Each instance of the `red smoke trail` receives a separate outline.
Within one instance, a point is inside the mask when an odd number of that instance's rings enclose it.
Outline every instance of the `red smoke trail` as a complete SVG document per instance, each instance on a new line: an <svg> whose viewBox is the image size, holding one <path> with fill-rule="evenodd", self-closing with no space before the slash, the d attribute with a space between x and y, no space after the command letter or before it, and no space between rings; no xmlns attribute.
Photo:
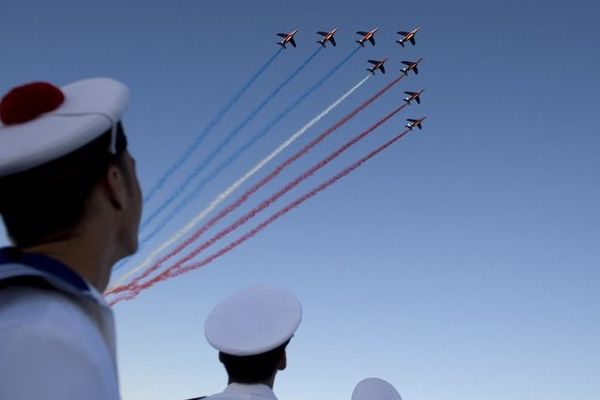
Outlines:
<svg viewBox="0 0 600 400"><path fill-rule="evenodd" d="M111 302L111 306L123 300L130 300L136 297L141 292L153 286L159 282L164 281L195 269L200 268L232 250L239 245L252 237L282 216L352 172L366 162L399 140L411 130L406 128L404 131L382 145L334 176L279 210L257 226L226 246L197 263L193 263L187 266L181 265L216 241L241 225L272 203L284 193L289 190L302 180L311 175L353 144L368 135L367 131L357 136L299 177L260 205L200 246L172 266L153 278L141 284L131 284L124 288L125 294ZM394 110L394 114L400 111L403 107ZM378 121L378 127L384 121Z"/></svg>
<svg viewBox="0 0 600 400"><path fill-rule="evenodd" d="M230 251L242 243L254 236L276 220L312 197L335 183L390 146L407 134L411 130L407 129L401 133L360 159L337 174L279 210L257 226L226 246L202 260L198 262L190 264L186 266L182 266L183 260L179 261L171 267L150 280L129 289L130 292L112 301L111 306L123 300L130 300L134 298L142 291L151 287L157 283L201 267L211 262Z"/></svg>
<svg viewBox="0 0 600 400"><path fill-rule="evenodd" d="M210 228L227 215L236 209L243 203L253 194L270 181L281 173L285 168L304 155L323 140L338 129L390 89L402 79L405 75L401 75L389 83L368 99L325 131L320 135L292 156L275 168L270 174L266 176L247 191L235 201L197 230L187 239L180 244L169 253L161 258L151 267L132 280L129 284L116 287L106 292L105 295L112 294L116 294L128 290L142 280L161 267L163 263L167 261L179 253L193 242ZM400 111L403 107L396 111Z"/></svg>

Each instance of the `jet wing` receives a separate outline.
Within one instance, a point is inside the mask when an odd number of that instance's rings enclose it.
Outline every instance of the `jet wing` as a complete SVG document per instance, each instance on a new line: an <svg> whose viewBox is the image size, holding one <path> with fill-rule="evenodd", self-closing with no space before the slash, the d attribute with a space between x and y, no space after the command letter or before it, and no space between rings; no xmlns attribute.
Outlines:
<svg viewBox="0 0 600 400"><path fill-rule="evenodd" d="M419 105L420 103L420 97L418 96L414 98L416 99L414 100L416 100Z"/></svg>
<svg viewBox="0 0 600 400"><path fill-rule="evenodd" d="M415 92L405 91L404 92L404 93L411 96L415 94Z"/></svg>
<svg viewBox="0 0 600 400"><path fill-rule="evenodd" d="M413 63L409 61L401 61L403 65L404 64L408 66L412 65Z"/></svg>
<svg viewBox="0 0 600 400"><path fill-rule="evenodd" d="M369 33L367 32L361 31L358 31L355 33L365 36Z"/></svg>
<svg viewBox="0 0 600 400"><path fill-rule="evenodd" d="M381 61L377 60L368 60L369 63L373 64L377 64Z"/></svg>
<svg viewBox="0 0 600 400"><path fill-rule="evenodd" d="M407 121L412 122L413 122L413 123L417 121L416 119L412 119L408 118Z"/></svg>
<svg viewBox="0 0 600 400"><path fill-rule="evenodd" d="M416 74L420 73L418 71L418 69L416 65L413 67L413 69L415 73Z"/></svg>
<svg viewBox="0 0 600 400"><path fill-rule="evenodd" d="M375 41L373 36L371 36L370 39L369 39L372 45L375 45Z"/></svg>
<svg viewBox="0 0 600 400"><path fill-rule="evenodd" d="M385 74L385 69L383 65L382 65L378 68L380 68L383 74Z"/></svg>
<svg viewBox="0 0 600 400"><path fill-rule="evenodd" d="M289 40L293 47L296 47L296 44L294 38L293 37L289 39L291 40Z"/></svg>
<svg viewBox="0 0 600 400"><path fill-rule="evenodd" d="M413 46L414 45L416 44L414 37L412 37L409 39Z"/></svg>
<svg viewBox="0 0 600 400"><path fill-rule="evenodd" d="M336 46L336 42L333 36L330 38L330 40L334 47Z"/></svg>
<svg viewBox="0 0 600 400"><path fill-rule="evenodd" d="M277 36L279 36L283 38L285 38L289 35L288 34L284 33L277 33Z"/></svg>
<svg viewBox="0 0 600 400"><path fill-rule="evenodd" d="M317 33L323 36L325 36L329 33L328 32L318 31Z"/></svg>
<svg viewBox="0 0 600 400"><path fill-rule="evenodd" d="M404 36L408 35L409 32L400 31L398 32L397 33Z"/></svg>

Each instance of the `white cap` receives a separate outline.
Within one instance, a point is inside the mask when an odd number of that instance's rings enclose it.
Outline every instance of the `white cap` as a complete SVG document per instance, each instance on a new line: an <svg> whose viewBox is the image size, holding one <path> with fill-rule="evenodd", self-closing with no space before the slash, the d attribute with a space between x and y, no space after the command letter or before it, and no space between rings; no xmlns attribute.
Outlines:
<svg viewBox="0 0 600 400"><path fill-rule="evenodd" d="M393 385L382 379L378 378L368 378L359 382L354 389L350 400L402 400L400 395Z"/></svg>
<svg viewBox="0 0 600 400"><path fill-rule="evenodd" d="M302 317L302 308L297 298L285 289L269 286L256 286L241 291L227 298L211 311L205 322L205 334L208 341L213 347L221 352L236 356L247 356L260 354L274 349L283 344L291 338L299 325Z"/></svg>
<svg viewBox="0 0 600 400"><path fill-rule="evenodd" d="M110 150L114 151L115 127L129 101L129 91L124 84L109 78L93 78L75 82L60 88L44 83L35 83L16 88L4 97L0 105L0 177L28 170L61 157L87 144L113 127L113 137Z"/></svg>

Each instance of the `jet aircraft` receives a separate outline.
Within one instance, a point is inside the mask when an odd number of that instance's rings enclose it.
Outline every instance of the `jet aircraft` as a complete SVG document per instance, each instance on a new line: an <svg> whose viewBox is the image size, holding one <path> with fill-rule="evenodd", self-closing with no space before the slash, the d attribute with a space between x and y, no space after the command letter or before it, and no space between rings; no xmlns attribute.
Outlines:
<svg viewBox="0 0 600 400"><path fill-rule="evenodd" d="M416 92L408 91L403 92L409 96L403 99L403 100L409 104L410 104L411 100L416 100L417 104L420 104L420 96L422 92L423 94L424 89L423 89Z"/></svg>
<svg viewBox="0 0 600 400"><path fill-rule="evenodd" d="M426 117L423 117L419 119L412 119L408 118L407 120L409 123L404 126L410 130L411 130L416 126L420 129L422 129L422 124Z"/></svg>
<svg viewBox="0 0 600 400"><path fill-rule="evenodd" d="M374 28L374 29L368 32L362 31L357 31L356 33L363 36L363 37L355 42L359 43L363 48L365 46L364 42L368 40L369 41L370 41L372 45L375 45L374 35L376 31L380 28Z"/></svg>
<svg viewBox="0 0 600 400"><path fill-rule="evenodd" d="M289 33L277 33L277 36L279 36L283 38L281 42L276 43L284 48L286 48L286 43L291 43L293 47L296 47L296 43L294 39L294 35L296 34L298 30L296 29Z"/></svg>
<svg viewBox="0 0 600 400"><path fill-rule="evenodd" d="M337 31L337 28L334 28L334 29L328 32L320 31L316 32L320 35L324 36L322 40L318 40L317 43L321 44L325 49L327 43L325 42L330 41L334 47L336 46L336 42L334 36L334 35Z"/></svg>
<svg viewBox="0 0 600 400"><path fill-rule="evenodd" d="M414 62L410 61L403 61L401 62L407 66L400 71L407 75L410 70L412 70L416 73L414 74L418 74L418 70L417 66L422 60L422 58L420 58L420 59Z"/></svg>
<svg viewBox="0 0 600 400"><path fill-rule="evenodd" d="M385 73L384 63L389 59L387 58L386 58L382 60L368 60L369 63L373 64L373 67L366 69L370 72L374 75L375 75L375 71L379 68L384 75Z"/></svg>
<svg viewBox="0 0 600 400"><path fill-rule="evenodd" d="M416 44L415 39L415 34L422 28L418 27L413 30L409 32L399 31L400 32L396 32L404 37L395 41L400 44L404 48L404 44L407 40L411 42L413 46Z"/></svg>

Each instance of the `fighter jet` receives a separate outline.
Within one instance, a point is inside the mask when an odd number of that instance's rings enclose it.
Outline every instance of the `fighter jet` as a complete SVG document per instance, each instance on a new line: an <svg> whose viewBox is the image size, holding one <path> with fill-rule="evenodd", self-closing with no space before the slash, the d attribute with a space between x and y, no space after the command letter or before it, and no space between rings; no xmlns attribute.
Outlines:
<svg viewBox="0 0 600 400"><path fill-rule="evenodd" d="M325 42L330 41L335 48L336 44L334 36L335 32L336 34L337 28L334 28L334 29L328 32L320 31L316 32L320 35L324 36L322 40L318 40L317 43L321 44L325 49L327 43Z"/></svg>
<svg viewBox="0 0 600 400"><path fill-rule="evenodd" d="M407 91L403 92L409 96L403 99L403 100L409 104L410 104L411 100L416 100L417 104L420 104L420 96L424 89L417 92Z"/></svg>
<svg viewBox="0 0 600 400"><path fill-rule="evenodd" d="M404 126L410 130L411 130L416 126L420 129L422 129L422 123L426 118L427 117L423 117L419 119L412 119L408 118L407 120L409 123Z"/></svg>
<svg viewBox="0 0 600 400"><path fill-rule="evenodd" d="M286 43L291 43L293 47L296 47L296 42L295 44L294 36L297 32L298 30L296 29L289 33L277 33L277 37L278 35L284 39L280 42L276 43L284 48L286 48Z"/></svg>
<svg viewBox="0 0 600 400"><path fill-rule="evenodd" d="M422 60L422 58L420 58L420 59L414 62L410 61L402 61L402 63L408 66L400 70L406 75L408 75L408 73L411 69L412 70L416 73L414 74L418 74L418 70L417 66Z"/></svg>
<svg viewBox="0 0 600 400"><path fill-rule="evenodd" d="M370 72L374 75L375 75L375 71L379 68L384 75L385 73L384 63L388 60L387 56L385 59L381 60L368 60L369 63L373 64L373 67L366 69Z"/></svg>
<svg viewBox="0 0 600 400"><path fill-rule="evenodd" d="M399 31L400 32L396 32L404 37L395 41L400 44L404 48L404 44L407 40L411 42L413 46L416 44L414 36L420 29L422 28L418 27L413 30L409 32Z"/></svg>
<svg viewBox="0 0 600 400"><path fill-rule="evenodd" d="M363 36L361 39L356 41L358 43L363 47L365 46L364 42L368 40L369 41L370 41L372 45L375 45L374 35L376 31L377 33L378 28L374 28L374 29L368 32L362 31L357 31L356 33Z"/></svg>

